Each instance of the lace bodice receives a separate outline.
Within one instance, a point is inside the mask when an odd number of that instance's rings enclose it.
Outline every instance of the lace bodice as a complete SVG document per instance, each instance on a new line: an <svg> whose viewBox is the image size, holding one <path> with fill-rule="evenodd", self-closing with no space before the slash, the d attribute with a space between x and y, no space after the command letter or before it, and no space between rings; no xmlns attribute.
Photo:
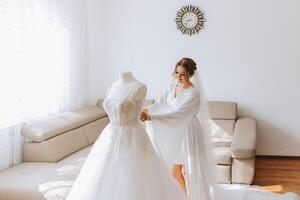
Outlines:
<svg viewBox="0 0 300 200"><path fill-rule="evenodd" d="M126 98L121 100L117 99L111 99L108 97L109 91L106 93L106 97L104 101L103 102L103 107L104 109L108 114L110 121L111 126L118 127L128 127L137 125L138 122L139 124L139 115L141 110L141 106L143 99L141 100L135 100L134 96L138 87L142 85L141 83L140 83L131 90Z"/></svg>

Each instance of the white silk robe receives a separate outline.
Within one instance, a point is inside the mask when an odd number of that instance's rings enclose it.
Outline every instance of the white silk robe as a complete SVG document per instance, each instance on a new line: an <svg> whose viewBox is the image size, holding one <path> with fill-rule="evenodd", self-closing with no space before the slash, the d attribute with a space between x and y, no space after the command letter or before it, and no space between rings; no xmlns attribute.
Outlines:
<svg viewBox="0 0 300 200"><path fill-rule="evenodd" d="M197 116L199 110L200 104L199 94L198 90L194 87L186 89L181 92L175 97L175 93L176 83L172 83L155 102L155 103L147 107L147 108L152 119L148 125L149 131L151 133L151 137L154 141L155 145L158 145L160 152L166 161L169 166L172 166L174 163L183 164L186 158L188 149L187 142L188 136L192 137L196 134L193 129L200 129L200 125Z"/></svg>
<svg viewBox="0 0 300 200"><path fill-rule="evenodd" d="M207 171L208 165L206 161L207 159L207 152L200 122L197 116L199 112L201 102L200 99L200 91L197 87L192 87L184 90L175 96L176 83L172 83L155 102L155 103L147 107L148 108L151 119L147 124L147 128L151 139L157 151L163 158L170 169L175 164L184 164L186 172L187 188L189 195L189 199L194 200L204 199L209 200L210 199L208 179L204 173Z"/></svg>

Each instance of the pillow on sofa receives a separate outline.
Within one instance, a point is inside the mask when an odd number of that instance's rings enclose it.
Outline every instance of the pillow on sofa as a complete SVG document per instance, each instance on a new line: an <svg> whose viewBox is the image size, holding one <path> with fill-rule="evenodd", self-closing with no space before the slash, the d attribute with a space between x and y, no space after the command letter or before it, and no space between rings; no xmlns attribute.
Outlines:
<svg viewBox="0 0 300 200"><path fill-rule="evenodd" d="M223 129L212 120L210 119L208 123L209 127L209 130L212 137L212 141L215 147L216 146L230 146L232 141L232 136Z"/></svg>

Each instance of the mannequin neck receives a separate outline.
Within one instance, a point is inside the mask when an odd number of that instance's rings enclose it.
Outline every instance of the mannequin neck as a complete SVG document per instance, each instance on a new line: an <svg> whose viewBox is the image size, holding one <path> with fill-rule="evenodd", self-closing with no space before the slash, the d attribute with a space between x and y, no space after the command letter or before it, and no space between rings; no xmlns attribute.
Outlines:
<svg viewBox="0 0 300 200"><path fill-rule="evenodd" d="M127 97L128 95L134 88L139 82L133 77L132 73L128 71L124 71L119 73L119 79L115 82L112 85L110 89L109 96L110 98L117 99L123 99Z"/></svg>
<svg viewBox="0 0 300 200"><path fill-rule="evenodd" d="M127 71L123 72L120 72L119 75L119 80L122 82L127 82L136 81L136 80L133 76L131 72Z"/></svg>

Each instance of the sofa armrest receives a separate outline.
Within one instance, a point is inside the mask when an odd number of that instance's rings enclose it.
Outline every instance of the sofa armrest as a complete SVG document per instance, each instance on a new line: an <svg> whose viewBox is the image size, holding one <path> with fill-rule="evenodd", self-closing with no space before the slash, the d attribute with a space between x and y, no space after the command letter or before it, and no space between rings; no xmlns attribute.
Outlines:
<svg viewBox="0 0 300 200"><path fill-rule="evenodd" d="M257 133L256 128L256 121L252 118L246 117L244 118L240 118L236 121L233 138L232 140L231 149L232 157L235 158L250 158L255 156L256 142Z"/></svg>

